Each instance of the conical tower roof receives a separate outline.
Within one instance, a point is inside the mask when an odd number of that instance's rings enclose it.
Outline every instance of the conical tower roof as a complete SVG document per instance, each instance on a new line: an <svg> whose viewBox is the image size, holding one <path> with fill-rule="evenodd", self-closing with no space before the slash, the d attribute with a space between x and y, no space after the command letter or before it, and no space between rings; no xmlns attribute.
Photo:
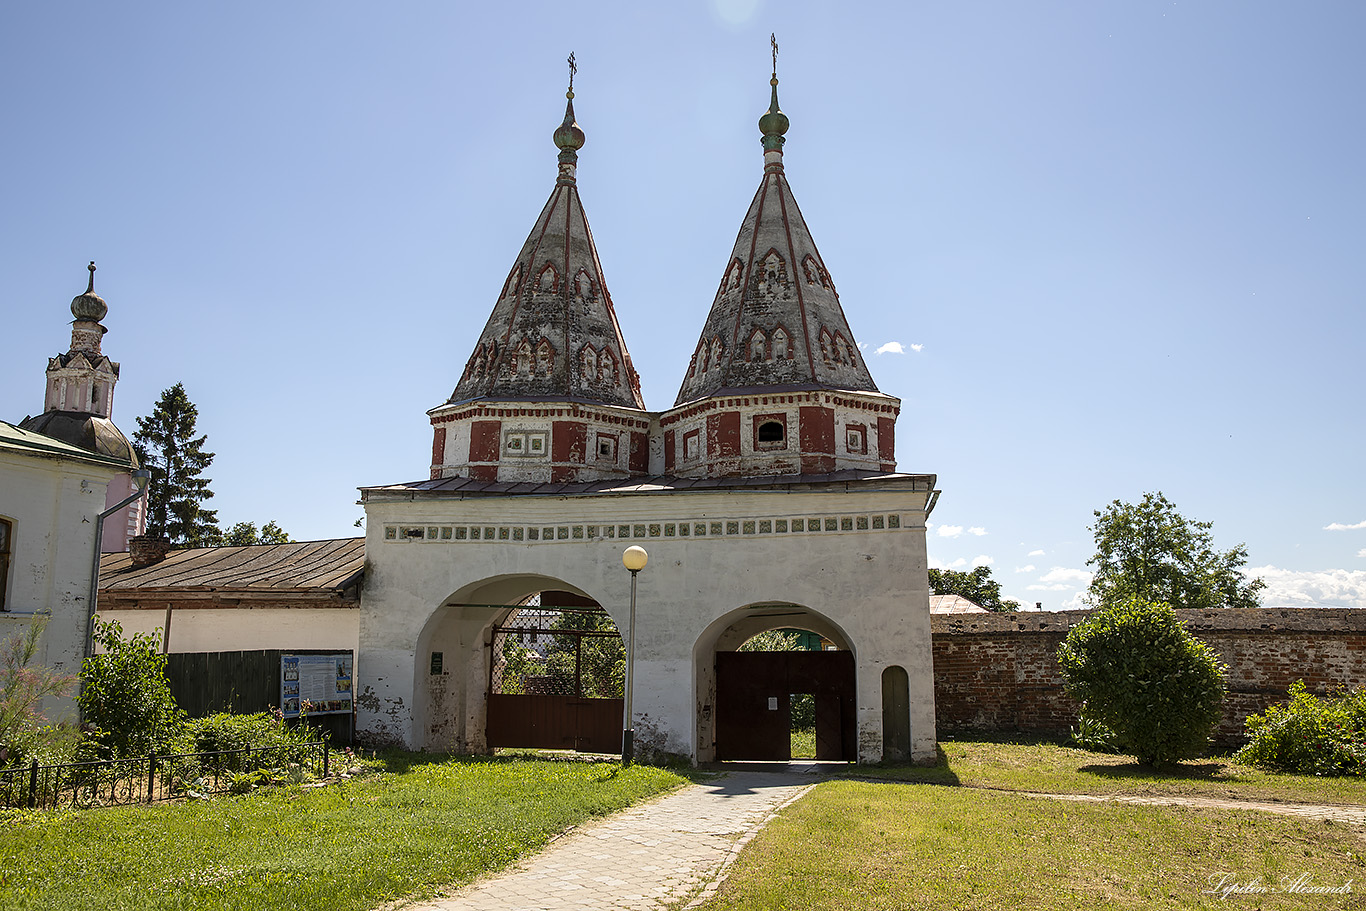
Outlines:
<svg viewBox="0 0 1366 911"><path fill-rule="evenodd" d="M553 135L560 150L557 183L510 271L491 314L448 404L474 400L576 400L644 410L639 383L620 329L576 183L577 150L583 146L585 136L574 120L572 80L564 120Z"/></svg>
<svg viewBox="0 0 1366 911"><path fill-rule="evenodd" d="M769 110L760 118L765 164L762 180L744 220L675 404L679 405L709 397L770 387L877 392L843 312L835 286L818 251L783 171L782 150L789 119L779 110L775 72Z"/></svg>

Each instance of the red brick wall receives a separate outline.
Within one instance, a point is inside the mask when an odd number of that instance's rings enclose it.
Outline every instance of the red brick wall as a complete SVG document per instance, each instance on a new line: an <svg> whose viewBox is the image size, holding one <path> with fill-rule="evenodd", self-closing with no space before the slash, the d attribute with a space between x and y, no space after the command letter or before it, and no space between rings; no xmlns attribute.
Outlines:
<svg viewBox="0 0 1366 911"><path fill-rule="evenodd" d="M940 734L973 732L1021 732L1065 735L1076 722L1076 704L1064 693L1055 654L1070 628L1086 617L1085 612L937 615L932 617L936 710ZM1221 742L1232 745L1241 739L1244 717L1285 699L1289 684L1302 678L1311 691L1325 693L1342 686L1366 686L1366 611L1346 609L1262 609L1177 612L1190 631L1213 647L1228 667L1225 711L1216 735Z"/></svg>

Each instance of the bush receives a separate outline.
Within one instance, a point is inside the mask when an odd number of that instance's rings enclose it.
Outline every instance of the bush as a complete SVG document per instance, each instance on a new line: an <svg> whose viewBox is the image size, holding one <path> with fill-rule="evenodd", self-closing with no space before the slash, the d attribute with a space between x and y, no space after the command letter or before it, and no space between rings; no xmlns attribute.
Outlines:
<svg viewBox="0 0 1366 911"><path fill-rule="evenodd" d="M1308 693L1302 680L1291 685L1287 703L1270 706L1263 714L1250 714L1245 721L1249 742L1234 757L1236 761L1269 770L1326 776L1366 775L1366 689L1345 692L1335 697L1320 698Z"/></svg>
<svg viewBox="0 0 1366 911"><path fill-rule="evenodd" d="M1142 764L1157 765L1197 756L1207 747L1211 733L1220 716L1223 696L1223 668L1212 649L1186 632L1170 605L1129 598L1099 609L1071 631L1058 653L1067 692L1082 705L1084 716L1110 730L1117 750L1134 756Z"/></svg>
<svg viewBox="0 0 1366 911"><path fill-rule="evenodd" d="M186 717L176 704L165 676L166 656L160 653L160 642L152 635L138 634L125 641L118 621L106 622L96 619L95 641L103 651L86 660L81 673L82 685L79 701L87 723L95 729L91 736L100 758L121 758L176 751Z"/></svg>
<svg viewBox="0 0 1366 911"><path fill-rule="evenodd" d="M47 617L38 617L31 621L25 633L7 639L0 647L0 767L37 759L41 762L66 760L74 750L80 734L74 728L49 724L41 711L43 700L66 695L77 679L75 675L61 674L42 666L32 666L40 639L48 621Z"/></svg>
<svg viewBox="0 0 1366 911"><path fill-rule="evenodd" d="M303 724L292 726L286 725L279 713L262 712L251 714L219 713L192 720L187 724L193 751L208 752L253 748L284 747L319 740L320 736L317 731Z"/></svg>

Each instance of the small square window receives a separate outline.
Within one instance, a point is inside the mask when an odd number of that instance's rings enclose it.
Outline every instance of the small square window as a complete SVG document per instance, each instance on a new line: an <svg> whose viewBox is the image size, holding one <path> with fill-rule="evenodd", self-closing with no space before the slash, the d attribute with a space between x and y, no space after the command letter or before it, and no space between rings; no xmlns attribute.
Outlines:
<svg viewBox="0 0 1366 911"><path fill-rule="evenodd" d="M852 453L858 453L863 451L863 435L862 431L850 429L846 433L846 446L848 451Z"/></svg>
<svg viewBox="0 0 1366 911"><path fill-rule="evenodd" d="M527 528L527 539L534 541L539 539L539 528Z"/></svg>
<svg viewBox="0 0 1366 911"><path fill-rule="evenodd" d="M685 460L695 460L701 457L700 446L700 430L694 430L684 435L683 442L684 451L683 456Z"/></svg>

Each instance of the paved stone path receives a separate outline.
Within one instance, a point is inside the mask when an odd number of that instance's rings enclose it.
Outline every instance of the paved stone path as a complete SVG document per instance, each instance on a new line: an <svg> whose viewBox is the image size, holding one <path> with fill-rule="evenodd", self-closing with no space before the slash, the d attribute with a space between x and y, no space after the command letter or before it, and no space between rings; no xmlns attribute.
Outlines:
<svg viewBox="0 0 1366 911"><path fill-rule="evenodd" d="M696 784L567 832L538 854L501 873L469 885L447 898L402 907L404 911L569 911L573 909L626 909L646 911L692 896L698 901L714 892L737 853L776 812L805 793L817 779L811 773L737 771L706 784Z"/></svg>
<svg viewBox="0 0 1366 911"><path fill-rule="evenodd" d="M1258 811L1274 814L1333 821L1355 825L1366 825L1366 807L1351 805L1316 805L1228 799L1171 796L1157 797L1122 795L1103 796L1089 795L1071 795L1028 792L1001 792L1006 793L1019 793L1025 796L1077 802L1106 802L1153 806L1174 806L1196 808L1209 808Z"/></svg>

